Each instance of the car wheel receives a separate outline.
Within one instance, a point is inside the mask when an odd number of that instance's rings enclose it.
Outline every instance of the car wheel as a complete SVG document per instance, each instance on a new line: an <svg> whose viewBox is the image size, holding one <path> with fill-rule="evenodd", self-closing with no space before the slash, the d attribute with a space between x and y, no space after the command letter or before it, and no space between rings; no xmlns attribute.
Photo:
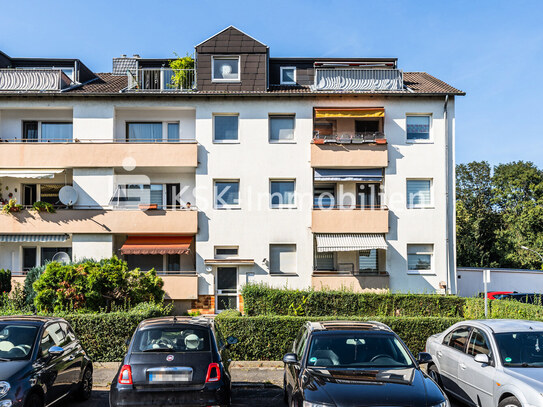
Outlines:
<svg viewBox="0 0 543 407"><path fill-rule="evenodd" d="M514 397L508 397L504 399L499 403L498 407L522 407L521 403Z"/></svg>
<svg viewBox="0 0 543 407"><path fill-rule="evenodd" d="M24 407L42 407L44 406L42 398L39 394L35 393L31 393L27 398L25 402Z"/></svg>
<svg viewBox="0 0 543 407"><path fill-rule="evenodd" d="M91 396L93 383L92 370L88 367L84 372L81 382L77 391L75 395L78 400L83 401L88 400Z"/></svg>
<svg viewBox="0 0 543 407"><path fill-rule="evenodd" d="M428 374L441 388L443 387L440 374L439 373L438 369L435 365L431 365L428 369Z"/></svg>

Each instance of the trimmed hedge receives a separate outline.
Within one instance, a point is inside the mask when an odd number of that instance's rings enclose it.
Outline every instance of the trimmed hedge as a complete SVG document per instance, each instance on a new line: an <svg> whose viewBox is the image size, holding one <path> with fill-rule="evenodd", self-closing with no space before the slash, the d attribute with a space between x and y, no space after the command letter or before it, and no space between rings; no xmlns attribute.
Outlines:
<svg viewBox="0 0 543 407"><path fill-rule="evenodd" d="M349 320L375 320L385 323L399 335L415 355L419 352L424 351L426 340L429 336L441 332L462 319L456 318L406 317L344 318L335 318L331 317L315 318L288 316L267 316L241 317L234 314L222 313L215 319L226 336L232 335L239 339L239 343L231 348L231 352L233 360L282 360L285 353L291 351L292 344L301 326L308 320L321 321L342 319Z"/></svg>
<svg viewBox="0 0 543 407"><path fill-rule="evenodd" d="M512 300L488 300L488 319L518 319L538 321L543 321L543 307L539 305L527 304ZM463 315L465 319L484 319L484 299L475 298L471 298L466 301Z"/></svg>
<svg viewBox="0 0 543 407"><path fill-rule="evenodd" d="M263 284L249 284L243 287L242 292L245 313L250 316L265 315L324 316L407 316L414 317L419 316L462 317L466 299L454 296L410 294L389 294L355 293L351 291L325 291L280 289L272 288Z"/></svg>

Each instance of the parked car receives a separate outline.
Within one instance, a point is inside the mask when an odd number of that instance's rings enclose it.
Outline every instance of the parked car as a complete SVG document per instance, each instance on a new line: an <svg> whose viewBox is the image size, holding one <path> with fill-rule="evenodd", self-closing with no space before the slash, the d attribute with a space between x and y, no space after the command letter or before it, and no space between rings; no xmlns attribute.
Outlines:
<svg viewBox="0 0 543 407"><path fill-rule="evenodd" d="M543 294L539 293L512 293L508 294L501 295L499 299L506 300L513 300L528 304L543 305L543 301L542 296Z"/></svg>
<svg viewBox="0 0 543 407"><path fill-rule="evenodd" d="M470 405L484 407L543 406L543 323L518 320L483 320L481 321L466 321L458 323L442 333L433 336L428 339L426 349L432 356L433 362L429 366L429 374L447 391Z"/></svg>
<svg viewBox="0 0 543 407"><path fill-rule="evenodd" d="M237 343L237 339L233 337L224 338L212 319L206 318L174 317L161 317L141 322L133 335L126 355L120 368L113 381L110 391L110 406L188 405L193 406L230 406L231 388L229 346Z"/></svg>
<svg viewBox="0 0 543 407"><path fill-rule="evenodd" d="M509 291L489 291L491 292L487 292L487 298L491 300L498 299L503 299L501 298L509 294L513 294L517 292ZM484 298L484 293L480 293L480 297Z"/></svg>
<svg viewBox="0 0 543 407"><path fill-rule="evenodd" d="M87 400L91 396L93 367L91 361L70 326L64 319L58 318L30 316L0 317L0 407L41 407L52 404L71 395L80 400Z"/></svg>
<svg viewBox="0 0 543 407"><path fill-rule="evenodd" d="M428 354L421 353L417 362L403 342L388 326L377 322L343 321L330 321L326 322L308 322L301 328L293 345L292 352L284 355L284 397L290 407L322 407L335 406L339 407L360 406L362 402L366 406L424 406L447 407L449 403L446 396L434 381L421 371L419 364L428 363L431 359Z"/></svg>

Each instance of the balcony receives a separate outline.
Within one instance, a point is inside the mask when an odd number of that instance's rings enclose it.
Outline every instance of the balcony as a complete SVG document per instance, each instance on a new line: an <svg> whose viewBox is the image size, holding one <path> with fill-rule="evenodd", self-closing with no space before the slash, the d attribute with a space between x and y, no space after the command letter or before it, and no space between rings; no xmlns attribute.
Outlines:
<svg viewBox="0 0 543 407"><path fill-rule="evenodd" d="M358 273L348 273L315 271L312 276L312 288L316 290L351 290L356 293L369 292L386 292L389 288L390 277L387 272L371 273L366 273L362 272Z"/></svg>
<svg viewBox="0 0 543 407"><path fill-rule="evenodd" d="M27 209L18 213L0 214L0 234L86 234L160 234L193 235L197 233L198 225L198 210L117 210L95 209L60 209L55 213L34 212Z"/></svg>
<svg viewBox="0 0 543 407"><path fill-rule="evenodd" d="M320 135L316 131L311 148L311 166L315 168L376 168L388 166L388 150L386 140L383 133L359 133L336 135Z"/></svg>
<svg viewBox="0 0 543 407"><path fill-rule="evenodd" d="M345 208L336 206L334 209L313 209L312 214L312 233L374 233L379 234L388 233L388 208L384 207L380 207L375 209L367 209Z"/></svg>
<svg viewBox="0 0 543 407"><path fill-rule="evenodd" d="M183 167L196 168L198 164L197 157L197 141L169 142L116 142L112 140L75 140L56 140L52 142L13 142L3 143L0 152L0 161L3 166L15 169L50 168L106 168L123 167L128 161L138 167Z"/></svg>
<svg viewBox="0 0 543 407"><path fill-rule="evenodd" d="M0 69L0 90L9 91L59 91L69 87L73 81L64 73L62 69L52 69L40 68L32 69L10 68Z"/></svg>
<svg viewBox="0 0 543 407"><path fill-rule="evenodd" d="M352 68L315 68L315 82L311 89L318 91L400 91L404 89L402 71L397 69L374 69Z"/></svg>
<svg viewBox="0 0 543 407"><path fill-rule="evenodd" d="M134 71L127 70L128 84L126 91L133 92L184 92L196 90L196 69L181 69L159 68L142 68Z"/></svg>

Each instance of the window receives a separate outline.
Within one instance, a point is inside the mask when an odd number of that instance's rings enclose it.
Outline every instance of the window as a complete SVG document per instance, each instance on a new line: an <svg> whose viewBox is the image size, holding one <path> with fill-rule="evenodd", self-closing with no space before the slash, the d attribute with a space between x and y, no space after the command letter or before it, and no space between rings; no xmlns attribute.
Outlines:
<svg viewBox="0 0 543 407"><path fill-rule="evenodd" d="M215 257L218 258L226 258L234 256L238 256L239 249L237 246L221 247L216 246L215 249Z"/></svg>
<svg viewBox="0 0 543 407"><path fill-rule="evenodd" d="M269 138L270 142L294 141L294 134L295 116L270 116L269 119L270 128L269 129L270 133Z"/></svg>
<svg viewBox="0 0 543 407"><path fill-rule="evenodd" d="M47 356L51 347L56 346L61 346L65 340L65 333L62 329L59 323L54 323L46 328L46 329L42 336L40 345L41 355L43 357Z"/></svg>
<svg viewBox="0 0 543 407"><path fill-rule="evenodd" d="M37 142L38 140L38 122L36 121L27 121L23 122L23 140L26 141Z"/></svg>
<svg viewBox="0 0 543 407"><path fill-rule="evenodd" d="M139 268L144 271L147 271L153 269L157 271L163 271L164 267L163 260L164 258L162 254L147 254L143 255L125 255L124 258L126 261L130 270L135 268Z"/></svg>
<svg viewBox="0 0 543 407"><path fill-rule="evenodd" d="M362 209L369 209L380 208L381 196L381 184L377 183L364 183L362 184L358 184L357 206Z"/></svg>
<svg viewBox="0 0 543 407"><path fill-rule="evenodd" d="M215 181L215 202L216 208L220 208L239 207L239 181Z"/></svg>
<svg viewBox="0 0 543 407"><path fill-rule="evenodd" d="M166 351L171 353L182 352L204 352L210 350L210 333L209 329L197 327L184 326L174 327L167 326L167 327L155 327L148 329L137 330L133 343L133 352L148 352L153 353Z"/></svg>
<svg viewBox="0 0 543 407"><path fill-rule="evenodd" d="M71 258L72 253L72 249L69 247L42 247L41 250L41 265L45 265L50 262L53 261L53 257L58 253L63 252L67 253L70 258Z"/></svg>
<svg viewBox="0 0 543 407"><path fill-rule="evenodd" d="M433 248L433 244L408 244L407 249L408 271L417 273L422 272L431 272L432 268Z"/></svg>
<svg viewBox="0 0 543 407"><path fill-rule="evenodd" d="M147 122L145 123L127 123L126 140L130 142L151 142L162 141L162 122Z"/></svg>
<svg viewBox="0 0 543 407"><path fill-rule="evenodd" d="M130 184L128 185L118 185L113 197L110 201L110 205L118 207L134 207L140 204L156 204L158 208L163 208L164 188L163 184L152 184L148 185L140 184Z"/></svg>
<svg viewBox="0 0 543 407"><path fill-rule="evenodd" d="M320 271L333 271L334 269L334 253L332 252L319 252L315 253L315 270Z"/></svg>
<svg viewBox="0 0 543 407"><path fill-rule="evenodd" d="M453 348L462 352L464 352L465 347L470 331L468 327L461 327L452 332L448 345Z"/></svg>
<svg viewBox="0 0 543 407"><path fill-rule="evenodd" d="M287 85L295 85L296 83L296 67L280 67L280 84Z"/></svg>
<svg viewBox="0 0 543 407"><path fill-rule="evenodd" d="M315 209L329 209L335 206L335 184L319 184L314 186L314 200L313 204Z"/></svg>
<svg viewBox="0 0 543 407"><path fill-rule="evenodd" d="M167 123L167 131L168 141L171 142L177 142L180 140L179 123L175 122L176 123Z"/></svg>
<svg viewBox="0 0 543 407"><path fill-rule="evenodd" d="M59 142L72 141L73 137L73 127L72 123L47 123L45 122L41 124L41 142Z"/></svg>
<svg viewBox="0 0 543 407"><path fill-rule="evenodd" d="M168 254L167 256L166 254L167 260L167 271L179 271L181 270L180 259L180 255L178 254Z"/></svg>
<svg viewBox="0 0 543 407"><path fill-rule="evenodd" d="M359 252L359 272L375 272L379 270L378 263L378 253L377 249L373 249L369 250L363 250Z"/></svg>
<svg viewBox="0 0 543 407"><path fill-rule="evenodd" d="M270 274L296 274L296 244L270 244Z"/></svg>
<svg viewBox="0 0 543 407"><path fill-rule="evenodd" d="M474 357L479 354L485 354L490 357L490 350L488 342L485 335L480 331L478 329L474 329L471 335L468 346L468 354Z"/></svg>
<svg viewBox="0 0 543 407"><path fill-rule="evenodd" d="M23 261L23 271L28 271L37 266L37 248L35 247L23 247L22 249Z"/></svg>
<svg viewBox="0 0 543 407"><path fill-rule="evenodd" d="M213 56L212 67L212 77L213 81L232 82L238 82L240 79L240 56L230 57L221 57Z"/></svg>
<svg viewBox="0 0 543 407"><path fill-rule="evenodd" d="M415 180L407 180L407 208L428 208L432 206L432 193L431 195L432 180L428 179L419 179Z"/></svg>
<svg viewBox="0 0 543 407"><path fill-rule="evenodd" d="M59 193L60 189L66 185L64 184L40 184L40 201L46 202L55 205L59 205L60 203Z"/></svg>
<svg viewBox="0 0 543 407"><path fill-rule="evenodd" d="M272 208L290 208L294 207L295 203L295 180L283 180L279 181L270 181L270 202Z"/></svg>
<svg viewBox="0 0 543 407"><path fill-rule="evenodd" d="M430 115L420 115L414 116L406 116L407 141L430 141Z"/></svg>
<svg viewBox="0 0 543 407"><path fill-rule="evenodd" d="M237 115L214 115L214 142L237 142L239 139L239 121Z"/></svg>

